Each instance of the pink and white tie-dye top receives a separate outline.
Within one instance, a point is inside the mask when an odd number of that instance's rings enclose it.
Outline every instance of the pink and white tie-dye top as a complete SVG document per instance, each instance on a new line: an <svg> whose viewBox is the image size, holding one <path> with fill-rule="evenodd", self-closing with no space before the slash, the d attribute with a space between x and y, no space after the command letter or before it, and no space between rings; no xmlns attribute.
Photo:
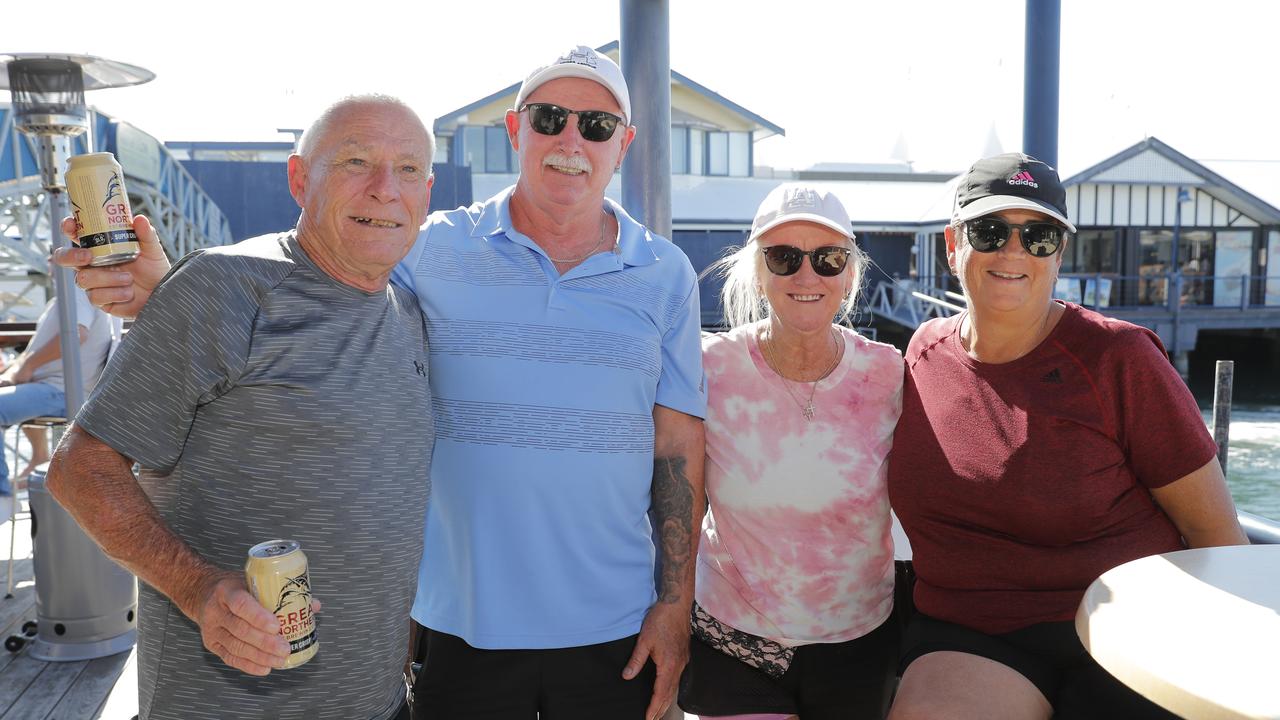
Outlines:
<svg viewBox="0 0 1280 720"><path fill-rule="evenodd" d="M901 408L903 365L900 351L841 328L846 350L838 367L816 387L814 419L805 420L799 403L807 400L810 385L792 383L790 396L780 377L769 367L757 343L758 324L703 338L703 348L709 400L706 421L706 486L710 508L704 521L697 566L696 600L709 614L732 627L789 645L842 642L859 637L878 627L891 613L894 582L893 552L886 484L886 461Z"/></svg>

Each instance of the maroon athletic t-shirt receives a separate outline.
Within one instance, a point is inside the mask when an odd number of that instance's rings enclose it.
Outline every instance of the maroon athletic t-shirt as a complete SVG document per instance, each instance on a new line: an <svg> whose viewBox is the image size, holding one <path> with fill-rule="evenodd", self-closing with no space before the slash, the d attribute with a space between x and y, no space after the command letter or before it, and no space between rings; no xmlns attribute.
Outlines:
<svg viewBox="0 0 1280 720"><path fill-rule="evenodd" d="M917 331L908 348L903 408L889 461L889 499L911 541L916 574L915 604L925 614L994 635L1040 622L1072 620L1085 588L1103 572L1132 559L1183 548L1179 533L1149 493L1200 468L1216 455L1216 447L1186 386L1171 365L1157 336L1148 330L1066 303L1066 311L1050 335L1028 355L1003 365L972 360L959 343L960 316L928 322Z"/></svg>

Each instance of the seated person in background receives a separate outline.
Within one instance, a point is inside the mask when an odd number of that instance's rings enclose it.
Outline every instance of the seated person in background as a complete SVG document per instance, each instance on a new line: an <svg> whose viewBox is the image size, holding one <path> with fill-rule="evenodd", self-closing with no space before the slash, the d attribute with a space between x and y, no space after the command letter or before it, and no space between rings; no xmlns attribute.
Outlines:
<svg viewBox="0 0 1280 720"><path fill-rule="evenodd" d="M57 300L49 301L37 322L35 332L26 349L0 373L0 425L5 428L41 416L63 416L65 412L65 393ZM119 322L91 305L84 291L77 287L74 292L79 333L81 370L86 394L92 389L105 364L112 340L120 334ZM17 479L24 477L37 465L49 460L49 452L46 434L42 429L31 429L27 436L33 448L30 462ZM8 458L0 462L0 494L10 493Z"/></svg>
<svg viewBox="0 0 1280 720"><path fill-rule="evenodd" d="M1066 195L1054 168L1024 154L1006 154L979 161L959 183L952 222L945 230L947 258L963 289L968 308L956 316L928 321L917 330L907 350L902 412L889 461L888 494L913 548L915 615L905 633L902 674L890 719L1130 720L1174 717L1111 677L1087 654L1071 622L1087 586L1104 572L1132 559L1192 547L1246 543L1204 422L1192 396L1168 360L1158 337L1148 330L1051 297L1065 249L1075 229L1067 218Z"/></svg>

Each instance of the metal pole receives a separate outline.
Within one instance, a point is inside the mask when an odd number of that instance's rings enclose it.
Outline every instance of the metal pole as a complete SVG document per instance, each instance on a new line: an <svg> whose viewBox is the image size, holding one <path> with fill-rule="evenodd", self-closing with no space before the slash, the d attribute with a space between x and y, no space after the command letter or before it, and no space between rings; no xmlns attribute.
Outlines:
<svg viewBox="0 0 1280 720"><path fill-rule="evenodd" d="M1024 87L1023 152L1057 168L1058 144L1060 30L1061 0L1026 0L1024 63Z"/></svg>
<svg viewBox="0 0 1280 720"><path fill-rule="evenodd" d="M1218 458L1224 477L1227 472L1233 378L1234 363L1230 360L1219 360L1216 364L1216 380L1213 404L1213 435L1218 448Z"/></svg>
<svg viewBox="0 0 1280 720"><path fill-rule="evenodd" d="M655 233L670 239L672 214L670 173L671 169L670 148L671 119L670 76L669 0L620 0L620 45L621 65L632 99L632 124L636 126L637 133L622 169L622 205L630 214ZM662 720L680 720L685 716L674 701ZM655 582L660 582L661 570L655 562Z"/></svg>
<svg viewBox="0 0 1280 720"><path fill-rule="evenodd" d="M60 330L59 337L65 396L66 419L73 419L83 402L84 390L80 358L79 330L74 293L74 275L69 269L57 267L53 274ZM50 250L69 244L61 232L61 220L70 214L68 200L65 194L65 171L71 148L71 137L67 135L53 135L40 133L37 138L40 152L39 160L43 182L49 203Z"/></svg>
<svg viewBox="0 0 1280 720"><path fill-rule="evenodd" d="M1176 193L1175 212L1175 220L1172 240L1170 273L1168 283L1171 296L1167 298L1173 315L1172 341L1175 364L1179 366L1179 371L1185 379L1188 373L1183 373L1176 356L1180 351L1179 346L1182 285L1182 276L1179 265L1179 249L1181 230L1181 209L1183 188L1179 187Z"/></svg>
<svg viewBox="0 0 1280 720"><path fill-rule="evenodd" d="M1181 230L1181 206L1184 200L1185 189L1179 186L1176 192L1175 215L1175 219L1172 242L1171 255L1171 269L1178 273L1179 263L1179 250Z"/></svg>
<svg viewBox="0 0 1280 720"><path fill-rule="evenodd" d="M622 205L637 219L655 233L670 238L671 231L670 134L671 130L669 0L621 0L620 10L621 22L620 44L621 64L632 98L632 124L637 127L637 133L622 169Z"/></svg>
<svg viewBox="0 0 1280 720"><path fill-rule="evenodd" d="M66 419L73 419L83 403L84 387L80 359L80 345L73 272L59 265L54 272L55 295L57 299L60 334L59 332L65 394ZM49 190L51 247L64 247L69 243L60 231L62 219L69 214L69 206L65 194L59 190Z"/></svg>

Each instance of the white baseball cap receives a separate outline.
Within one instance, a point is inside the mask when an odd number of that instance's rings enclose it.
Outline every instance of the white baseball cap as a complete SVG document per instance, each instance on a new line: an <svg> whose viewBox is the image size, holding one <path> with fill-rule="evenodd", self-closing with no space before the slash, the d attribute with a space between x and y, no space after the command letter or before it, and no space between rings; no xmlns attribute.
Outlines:
<svg viewBox="0 0 1280 720"><path fill-rule="evenodd" d="M541 85L551 80L567 77L585 78L601 84L612 93L620 107L624 125L630 125L630 105L629 91L620 67L610 58L597 52L588 46L578 45L549 64L536 69L524 80L516 97L514 109L519 111L529 95ZM595 108L580 108L584 110Z"/></svg>
<svg viewBox="0 0 1280 720"><path fill-rule="evenodd" d="M829 191L814 186L801 183L779 185L765 197L758 209L747 242L754 241L769 230L788 222L805 221L816 223L837 231L852 241L856 237L851 228L851 221L845 208L837 196Z"/></svg>

